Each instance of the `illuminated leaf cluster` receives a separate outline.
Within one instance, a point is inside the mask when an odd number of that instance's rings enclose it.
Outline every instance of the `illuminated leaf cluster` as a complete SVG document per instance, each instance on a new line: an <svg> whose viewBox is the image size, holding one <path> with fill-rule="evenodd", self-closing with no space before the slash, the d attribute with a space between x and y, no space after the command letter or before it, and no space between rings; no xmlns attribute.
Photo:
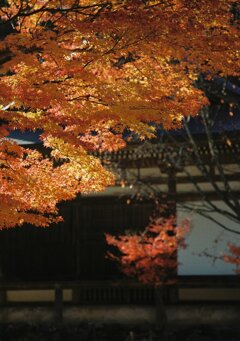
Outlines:
<svg viewBox="0 0 240 341"><path fill-rule="evenodd" d="M0 200L7 203L2 211L6 211L10 198L18 202L19 196L14 188L19 187L24 198L31 185L39 199L29 200L25 208L23 201L17 210L18 215L36 211L46 222L44 214L52 214L53 208L58 201L72 198L79 192L98 191L113 183L113 176L88 152L99 151L113 151L125 146L122 135L126 128L137 133L140 138L152 137L154 132L147 123L155 122L169 129L179 127L184 116L196 114L208 101L202 92L195 85L200 73L209 79L215 76L239 76L239 52L240 48L239 29L232 10L234 0L199 1L175 0L152 1L130 0L97 1L55 0L5 0L0 5L0 32L4 37L0 43L0 117L2 124L0 128L0 137L4 138L10 131L17 129L23 131L40 129L43 144L52 150L50 160L39 156L26 166L27 157L31 158L32 152L19 148L19 157L9 157L4 148L13 148L13 144L1 139L1 179ZM6 175L12 168L19 174L19 178ZM12 226L26 220L23 216L8 224ZM6 182L8 182L8 200L4 199ZM0 227L8 226L7 219ZM45 187L49 194L43 193ZM46 200L52 201L46 205Z"/></svg>
<svg viewBox="0 0 240 341"><path fill-rule="evenodd" d="M186 247L184 240L185 235L189 229L189 221L187 220L183 221L179 226L175 227L175 219L173 218L165 219L157 218L152 220L152 221L142 234L141 233L130 235L123 235L115 237L106 233L106 240L108 244L115 247L120 251L120 255L116 255L116 253L108 253L108 255L111 259L119 262L122 270L126 275L137 278L141 282L155 285L168 284L174 283L174 278L176 274L177 264L177 251L179 247Z"/></svg>

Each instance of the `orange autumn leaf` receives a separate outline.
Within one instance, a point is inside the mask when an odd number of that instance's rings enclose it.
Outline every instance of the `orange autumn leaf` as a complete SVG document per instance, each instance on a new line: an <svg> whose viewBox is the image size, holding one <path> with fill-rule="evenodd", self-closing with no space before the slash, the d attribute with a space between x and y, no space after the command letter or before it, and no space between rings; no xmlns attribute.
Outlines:
<svg viewBox="0 0 240 341"><path fill-rule="evenodd" d="M240 274L240 247L234 244L230 243L228 245L229 252L228 254L224 254L221 258L223 260L228 263L235 265L236 269L236 273Z"/></svg>

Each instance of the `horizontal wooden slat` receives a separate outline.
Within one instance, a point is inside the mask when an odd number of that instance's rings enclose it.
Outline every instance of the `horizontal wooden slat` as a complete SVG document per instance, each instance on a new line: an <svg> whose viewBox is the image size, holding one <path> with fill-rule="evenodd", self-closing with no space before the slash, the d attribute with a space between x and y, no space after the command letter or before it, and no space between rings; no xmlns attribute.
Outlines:
<svg viewBox="0 0 240 341"><path fill-rule="evenodd" d="M112 287L126 287L133 288L152 287L132 280L105 280L101 281L97 280L89 281L76 281L78 280L70 281L6 281L2 279L0 282L0 289L12 289L16 290L33 289L53 289L59 286L63 288L68 288L91 287L96 288L103 287L101 288ZM219 287L239 287L239 275L218 275L210 276L212 275L188 276L177 276L176 283L177 286L186 288L189 287L212 287L210 288Z"/></svg>
<svg viewBox="0 0 240 341"><path fill-rule="evenodd" d="M53 282L49 281L43 282L22 282L0 281L0 292L6 291L8 295L12 292L16 297L20 297L22 303L24 300L21 293L31 293L32 301L34 303L34 296L38 302L37 296L39 292L52 292L52 296L50 301L53 301L53 291L58 292L65 292L71 290L72 294L71 298L69 302L87 305L92 304L96 305L113 304L155 304L155 291L153 286L146 285L133 281L73 281ZM239 280L238 276L179 276L175 286L166 286L163 291L164 302L175 303L186 299L191 301L211 300L217 299L222 300L232 300L239 297ZM216 291L214 298L211 293ZM2 304L7 304L7 300ZM9 301L15 301L13 299Z"/></svg>

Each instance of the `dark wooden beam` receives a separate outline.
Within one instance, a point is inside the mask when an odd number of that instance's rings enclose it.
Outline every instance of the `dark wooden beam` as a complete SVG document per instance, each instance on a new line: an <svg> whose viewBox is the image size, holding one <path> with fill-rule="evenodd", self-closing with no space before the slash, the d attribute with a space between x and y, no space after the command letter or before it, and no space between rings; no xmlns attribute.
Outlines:
<svg viewBox="0 0 240 341"><path fill-rule="evenodd" d="M195 192L197 193L191 192L187 192L185 193L178 193L176 197L176 201L200 201L204 200L200 194L201 193ZM207 200L212 201L222 201L221 197L215 192L214 191L212 192L204 192L204 195ZM232 195L239 200L240 200L240 191L231 191ZM224 196L228 197L229 194L223 191L222 194Z"/></svg>
<svg viewBox="0 0 240 341"><path fill-rule="evenodd" d="M186 176L176 176L176 183L179 184L189 184L193 183L193 179L196 183L209 183L209 180L205 177L201 175L194 175L196 176L192 176L192 180L190 177ZM167 176L162 176L164 177L158 176L154 176L156 177L143 177L143 178L139 180L144 184L158 185L165 184L167 185L169 181ZM240 173L235 173L233 174L226 174L224 178L228 181L240 181ZM222 182L222 179L220 175L214 175L210 178L215 182ZM118 181L116 185L119 185Z"/></svg>
<svg viewBox="0 0 240 341"><path fill-rule="evenodd" d="M95 205L101 204L100 205L111 203L125 203L129 197L129 195L125 195L120 197L118 196L111 195L107 196L107 195L103 196L97 195L99 196L86 197L82 197L81 201L83 205L84 203L88 204L91 203ZM199 192L188 191L183 193L178 193L171 198L168 199L175 200L176 202L180 201L184 202L185 201L202 201L203 199ZM216 192L212 191L213 192L204 192L205 197L207 200L222 201L220 197ZM135 201L133 200L131 204L133 205L134 204L143 205L146 203L150 203L154 202L150 199L145 199L143 197L141 201L137 200ZM232 195L236 197L236 198L240 200L240 191L232 191ZM228 194L223 191L224 192L221 192L223 196Z"/></svg>

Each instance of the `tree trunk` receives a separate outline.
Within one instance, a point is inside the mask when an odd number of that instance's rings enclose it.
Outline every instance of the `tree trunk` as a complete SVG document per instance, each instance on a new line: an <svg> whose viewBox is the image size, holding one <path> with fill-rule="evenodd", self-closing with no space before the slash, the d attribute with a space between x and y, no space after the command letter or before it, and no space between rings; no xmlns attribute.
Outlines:
<svg viewBox="0 0 240 341"><path fill-rule="evenodd" d="M156 324L156 328L159 332L163 332L166 326L167 322L167 315L166 310L163 299L163 287L161 286L155 286L155 293L156 311L156 318L155 322Z"/></svg>

